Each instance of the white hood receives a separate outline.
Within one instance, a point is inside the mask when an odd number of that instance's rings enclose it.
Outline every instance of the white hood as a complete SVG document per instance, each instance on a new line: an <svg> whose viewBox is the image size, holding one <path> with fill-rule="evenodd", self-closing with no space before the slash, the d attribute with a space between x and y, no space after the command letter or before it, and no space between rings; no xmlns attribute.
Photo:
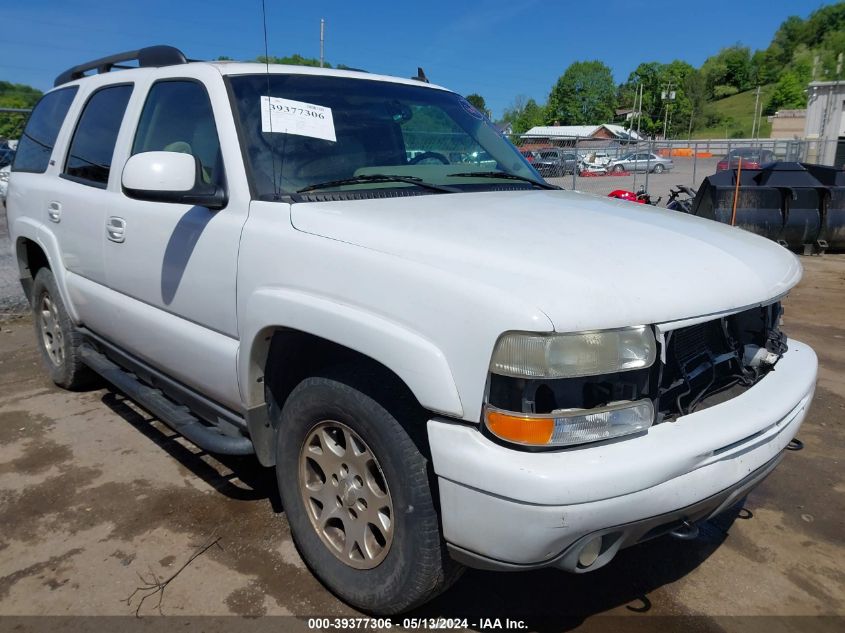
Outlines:
<svg viewBox="0 0 845 633"><path fill-rule="evenodd" d="M502 294L502 301L523 301L547 313L558 332L674 321L746 307L782 295L799 281L802 271L798 258L777 244L743 230L664 209L573 192L529 191L441 194L379 200L302 203L292 205L292 224L298 230L364 247L435 267Z"/></svg>

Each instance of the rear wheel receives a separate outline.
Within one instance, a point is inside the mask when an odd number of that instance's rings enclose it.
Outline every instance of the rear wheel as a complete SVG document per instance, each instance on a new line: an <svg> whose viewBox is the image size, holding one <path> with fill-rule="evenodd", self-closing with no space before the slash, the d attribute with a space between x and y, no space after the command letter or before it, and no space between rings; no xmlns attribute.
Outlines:
<svg viewBox="0 0 845 633"><path fill-rule="evenodd" d="M402 422L401 408L395 410L398 418L355 380L338 376L309 378L301 382L288 397L281 412L277 446L276 470L281 496L295 542L308 566L330 590L357 609L382 614L396 614L426 602L442 591L459 575L460 567L450 559L442 539L425 457Z"/></svg>
<svg viewBox="0 0 845 633"><path fill-rule="evenodd" d="M659 164L656 164L653 170L653 173L658 174L663 173L664 169L663 165Z"/></svg>
<svg viewBox="0 0 845 633"><path fill-rule="evenodd" d="M39 349L54 383L66 389L77 389L90 382L93 373L81 362L80 347L83 340L79 332L75 329L65 308L51 270L47 268L41 268L37 273L33 284L32 305L36 337Z"/></svg>

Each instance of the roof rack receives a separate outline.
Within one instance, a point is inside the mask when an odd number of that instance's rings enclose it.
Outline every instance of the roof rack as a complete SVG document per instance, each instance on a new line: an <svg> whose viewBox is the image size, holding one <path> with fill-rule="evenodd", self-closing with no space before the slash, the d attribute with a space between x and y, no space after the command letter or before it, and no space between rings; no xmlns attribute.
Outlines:
<svg viewBox="0 0 845 633"><path fill-rule="evenodd" d="M156 45L113 55L81 64L73 67L65 71L56 78L53 86L58 86L83 77L86 72L96 69L98 73L108 73L114 68L123 69L132 67L128 66L119 66L121 62L133 61L137 60L139 67L158 67L183 64L189 61L181 51L175 47L164 45Z"/></svg>

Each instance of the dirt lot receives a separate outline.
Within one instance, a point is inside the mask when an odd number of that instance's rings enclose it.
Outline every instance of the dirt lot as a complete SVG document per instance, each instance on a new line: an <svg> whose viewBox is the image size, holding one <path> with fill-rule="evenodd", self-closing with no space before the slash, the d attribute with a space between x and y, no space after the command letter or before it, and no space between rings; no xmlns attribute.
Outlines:
<svg viewBox="0 0 845 633"><path fill-rule="evenodd" d="M182 441L140 409L105 387L74 394L54 388L40 367L29 316L5 317L0 331L0 615L135 615L139 596L127 602L144 577L173 575L203 545L219 540L183 570L166 588L160 607L165 615L354 615L311 576L295 551L275 488L273 472L248 459L214 459ZM822 359L817 398L800 434L806 450L789 453L775 473L750 495L741 511L708 524L693 543L663 538L621 553L609 567L578 577L551 570L516 575L469 571L451 591L415 615L525 619L530 629L554 631L577 627L620 631L619 620L595 615L620 615L631 625L663 621L652 616L694 616L685 630L748 630L753 621L768 631L835 630L843 625L845 613L845 429L845 256L804 258L805 280L787 301L785 323L788 333L813 345ZM0 628L30 630L46 621L0 618ZM841 617L830 619L719 619L723 616L807 616L819 614ZM143 603L139 612L147 623L158 617L158 595Z"/></svg>

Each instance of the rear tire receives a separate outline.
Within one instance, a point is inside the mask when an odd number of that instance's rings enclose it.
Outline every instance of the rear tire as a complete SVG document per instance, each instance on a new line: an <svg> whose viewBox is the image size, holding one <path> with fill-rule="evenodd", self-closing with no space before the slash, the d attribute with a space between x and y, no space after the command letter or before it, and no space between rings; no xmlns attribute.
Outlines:
<svg viewBox="0 0 845 633"><path fill-rule="evenodd" d="M347 373L336 377L314 377L303 380L286 399L281 412L276 451L276 470L279 488L294 540L308 567L339 598L362 611L386 615L404 612L433 598L457 579L462 568L449 557L441 533L426 458L411 435L425 434L424 420L420 429L403 426L403 407L383 407L386 398L369 396L373 391Z"/></svg>
<svg viewBox="0 0 845 633"><path fill-rule="evenodd" d="M81 335L73 325L63 303L51 270L47 268L41 268L36 274L33 285L32 302L33 318L37 342L42 358L50 373L51 378L56 385L71 390L79 389L92 381L93 373L82 363L80 349L83 341Z"/></svg>
<svg viewBox="0 0 845 633"><path fill-rule="evenodd" d="M662 173L664 170L664 166L659 164L655 166L653 170L653 173L658 174Z"/></svg>

